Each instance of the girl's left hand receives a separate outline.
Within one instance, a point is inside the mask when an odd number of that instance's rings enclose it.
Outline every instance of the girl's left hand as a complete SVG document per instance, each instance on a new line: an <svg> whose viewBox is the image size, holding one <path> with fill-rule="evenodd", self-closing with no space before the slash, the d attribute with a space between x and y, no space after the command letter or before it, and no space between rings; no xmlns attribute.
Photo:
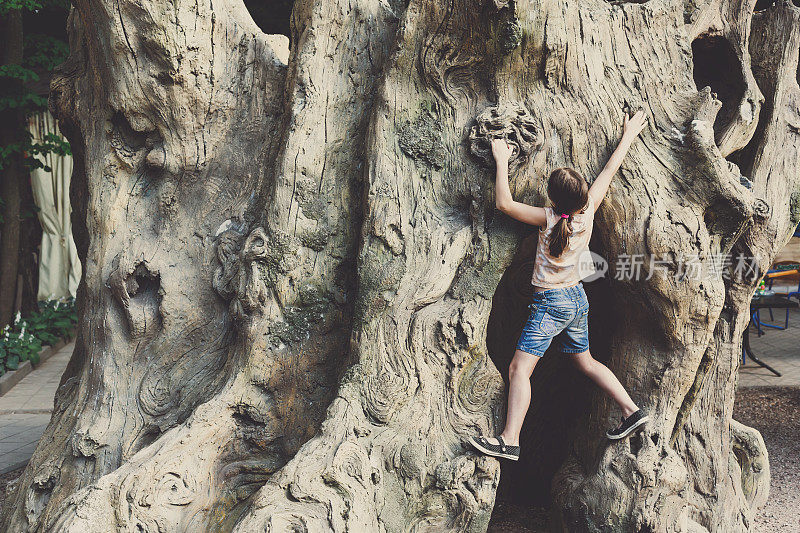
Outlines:
<svg viewBox="0 0 800 533"><path fill-rule="evenodd" d="M505 139L497 138L493 138L491 144L492 152L496 162L508 162L513 152L513 148L509 145Z"/></svg>

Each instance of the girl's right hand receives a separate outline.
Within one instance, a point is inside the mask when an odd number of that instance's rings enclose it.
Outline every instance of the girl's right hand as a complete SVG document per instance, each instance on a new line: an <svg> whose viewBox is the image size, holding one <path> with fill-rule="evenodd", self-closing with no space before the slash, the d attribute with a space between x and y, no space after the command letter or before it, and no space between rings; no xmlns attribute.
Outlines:
<svg viewBox="0 0 800 533"><path fill-rule="evenodd" d="M505 139L497 138L492 138L491 144L492 152L496 162L501 163L507 163L511 156L513 152L512 147L507 143Z"/></svg>
<svg viewBox="0 0 800 533"><path fill-rule="evenodd" d="M643 110L639 110L633 117L629 117L627 111L624 115L623 135L631 139L633 139L640 134L646 124L646 117Z"/></svg>

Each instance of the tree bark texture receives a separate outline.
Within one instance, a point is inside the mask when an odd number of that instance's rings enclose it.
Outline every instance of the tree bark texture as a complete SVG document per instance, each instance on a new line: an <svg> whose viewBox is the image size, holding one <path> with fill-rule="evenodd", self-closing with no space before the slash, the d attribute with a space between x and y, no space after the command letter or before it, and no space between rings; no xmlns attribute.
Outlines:
<svg viewBox="0 0 800 533"><path fill-rule="evenodd" d="M23 225L20 217L23 203L23 191L26 186L30 189L28 172L23 163L23 154L19 151L8 154L5 160L4 168L0 169L0 196L3 200L2 211L2 235L0 235L0 327L12 322L16 309L16 300L18 289L18 277L20 261L20 235ZM0 48L0 65L12 67L21 64L23 59L23 24L21 11L17 8L6 13L0 26L3 30L5 43ZM5 147L21 143L25 127L25 116L23 111L16 107L8 107L0 112L0 146ZM8 94L18 94L22 82L12 77L2 80L2 85L8 89Z"/></svg>
<svg viewBox="0 0 800 533"><path fill-rule="evenodd" d="M20 243L18 275L22 283L20 309L22 316L28 316L38 311L39 267L40 249L42 238L42 228L37 215L37 207L33 195L32 185L29 170L25 168L21 190L20 209L22 216L20 223Z"/></svg>
<svg viewBox="0 0 800 533"><path fill-rule="evenodd" d="M770 467L759 433L731 419L741 341L757 276L737 277L707 268L721 256L750 255L764 271L800 220L800 87L800 10L787 1L753 14L754 0L650 0L645 2L470 0L299 0L293 7L291 41L259 32L240 0L150 1L78 0L70 18L71 55L52 84L51 105L76 154L72 193L77 244L85 266L77 300L81 319L75 353L59 387L52 419L1 519L11 531L486 531L501 475L498 461L469 451L464 438L501 427L505 399L502 379L527 311L536 232L495 211L489 138L502 135L515 146L511 184L516 199L542 205L549 170L568 164L592 180L620 137L622 110L644 108L650 119L597 214L592 249L612 261L628 253L645 257L641 279L606 279L589 285L592 351L612 368L653 420L633 438L609 444L603 432L619 418L610 401L571 371L557 353L546 355L534 374L534 403L526 420L522 462L502 475L506 490L553 500L557 527L566 531L746 531L768 492ZM682 256L697 256L703 276L682 273Z"/></svg>

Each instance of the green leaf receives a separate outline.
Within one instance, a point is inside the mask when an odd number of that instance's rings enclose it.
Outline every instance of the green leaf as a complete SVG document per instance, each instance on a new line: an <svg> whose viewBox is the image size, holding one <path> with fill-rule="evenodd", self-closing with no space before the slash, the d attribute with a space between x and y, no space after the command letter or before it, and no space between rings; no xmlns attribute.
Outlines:
<svg viewBox="0 0 800 533"><path fill-rule="evenodd" d="M31 91L24 91L17 94L6 96L0 99L0 111L8 109L17 109L24 108L29 111L36 110L42 110L47 108L47 99Z"/></svg>
<svg viewBox="0 0 800 533"><path fill-rule="evenodd" d="M23 82L38 81L40 78L37 73L30 69L18 64L7 64L5 65L0 65L0 78L6 78L19 80Z"/></svg>
<svg viewBox="0 0 800 533"><path fill-rule="evenodd" d="M29 169L42 168L48 168L43 162L34 156L45 155L49 153L54 153L58 155L71 155L71 148L69 144L62 136L50 133L45 135L41 142L32 143L32 134L26 130L20 135L23 139L21 142L0 146L0 170L2 170L9 158L16 154L22 153L25 156L24 163Z"/></svg>
<svg viewBox="0 0 800 533"><path fill-rule="evenodd" d="M43 8L45 3L41 0L0 0L0 14L4 15L10 11L19 10L34 11Z"/></svg>
<svg viewBox="0 0 800 533"><path fill-rule="evenodd" d="M52 71L57 66L62 63L67 59L69 52L68 43L61 39L56 38L46 34L38 33L26 33L24 39L24 62L25 66L33 68L42 68L48 71ZM68 1L65 11L69 10Z"/></svg>

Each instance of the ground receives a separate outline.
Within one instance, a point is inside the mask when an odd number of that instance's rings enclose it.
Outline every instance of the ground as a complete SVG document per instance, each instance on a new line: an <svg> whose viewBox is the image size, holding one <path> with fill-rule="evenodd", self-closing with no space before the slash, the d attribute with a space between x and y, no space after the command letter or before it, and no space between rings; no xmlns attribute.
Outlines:
<svg viewBox="0 0 800 533"><path fill-rule="evenodd" d="M800 506L800 387L759 387L755 388L740 389L737 395L735 409L735 418L746 425L756 428L762 433L768 450L771 472L771 483L769 499L765 507L760 510L756 517L755 532L800 532L800 516L797 511Z"/></svg>
<svg viewBox="0 0 800 533"><path fill-rule="evenodd" d="M800 311L792 310L789 319L789 330L766 329L765 335L758 337L755 328L751 328L751 341L755 354L782 372L784 377L779 378L749 361L740 371L740 379L733 418L762 432L768 450L772 474L770 495L767 505L756 514L754 533L800 532L800 455L800 349ZM0 400L0 472L9 468L14 469L0 475L0 507L4 501L9 486L21 475L23 468L17 468L22 453L30 454L47 421L52 405L52 396L75 343L71 343L25 378ZM519 506L497 501L488 533L536 533L548 531L549 509ZM780 323L785 319L784 311L775 311L775 322ZM509 462L504 468L514 466Z"/></svg>
<svg viewBox="0 0 800 533"><path fill-rule="evenodd" d="M800 532L800 516L797 511L800 506L800 387L753 387L739 389L736 399L734 414L735 419L760 431L768 449L772 477L769 501L757 514L754 527L754 533ZM498 501L493 514L488 533L548 533L549 510L537 507L527 508Z"/></svg>

